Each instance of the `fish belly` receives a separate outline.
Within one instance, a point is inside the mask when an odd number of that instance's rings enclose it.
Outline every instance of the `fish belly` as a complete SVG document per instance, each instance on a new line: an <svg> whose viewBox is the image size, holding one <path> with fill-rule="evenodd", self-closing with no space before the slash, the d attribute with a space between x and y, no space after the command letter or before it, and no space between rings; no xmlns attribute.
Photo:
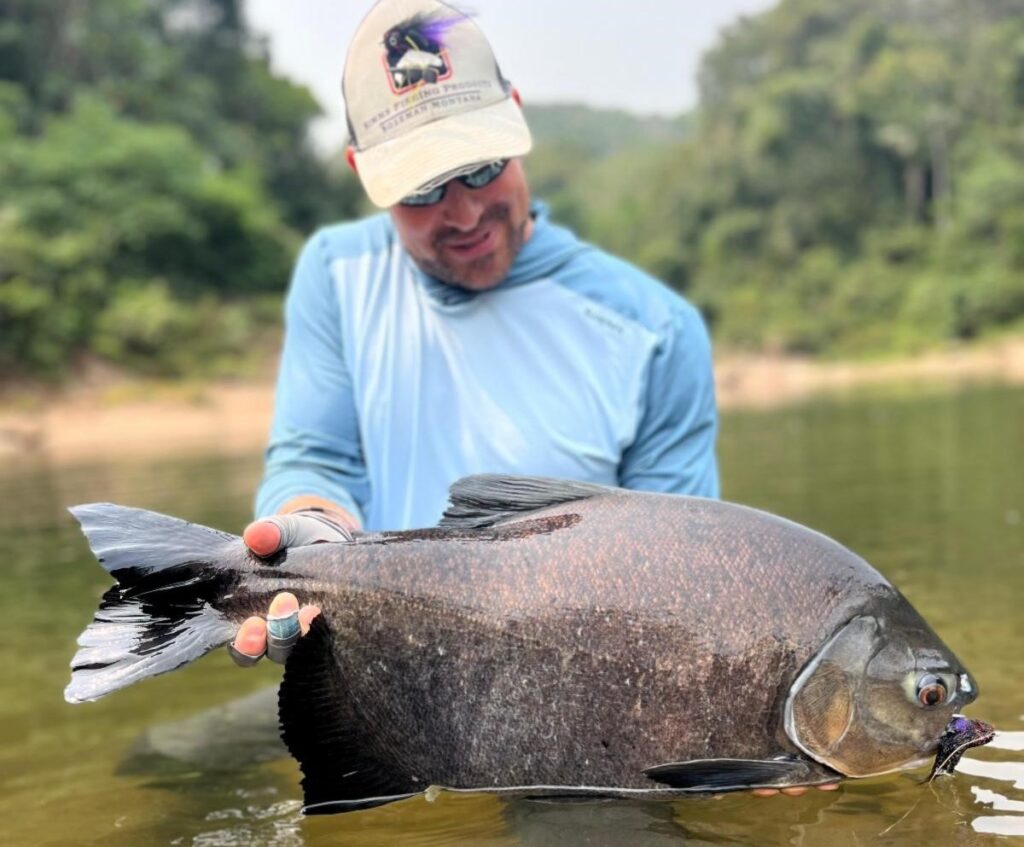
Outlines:
<svg viewBox="0 0 1024 847"><path fill-rule="evenodd" d="M626 612L574 610L539 618L493 621L392 597L363 597L362 614L334 616L332 654L346 702L339 711L360 724L350 730L372 740L374 760L428 782L460 788L527 785L580 785L652 788L642 770L662 762L712 757L765 758L785 752L774 739L780 716L775 703L780 674L796 663L776 642L764 642L749 654L726 656L704 653L688 631Z"/></svg>

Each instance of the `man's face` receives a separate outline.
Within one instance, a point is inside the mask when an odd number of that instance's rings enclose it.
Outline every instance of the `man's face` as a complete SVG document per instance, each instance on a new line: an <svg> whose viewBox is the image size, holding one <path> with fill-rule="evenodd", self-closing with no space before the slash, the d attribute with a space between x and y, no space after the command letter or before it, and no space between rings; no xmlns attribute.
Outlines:
<svg viewBox="0 0 1024 847"><path fill-rule="evenodd" d="M482 188L472 189L455 179L448 184L443 199L435 205L420 207L396 205L389 210L402 244L421 270L444 282L477 291L492 288L504 279L521 247L533 230L529 207L529 191L521 161L513 158L497 179Z"/></svg>

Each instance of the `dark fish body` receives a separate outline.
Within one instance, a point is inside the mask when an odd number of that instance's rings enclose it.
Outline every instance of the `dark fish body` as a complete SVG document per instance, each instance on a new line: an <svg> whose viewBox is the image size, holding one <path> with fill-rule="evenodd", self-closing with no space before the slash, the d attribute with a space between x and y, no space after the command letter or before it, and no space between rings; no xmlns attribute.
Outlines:
<svg viewBox="0 0 1024 847"><path fill-rule="evenodd" d="M626 493L564 504L493 529L453 538L443 529L431 541L414 532L345 550L319 545L292 552L285 567L317 584L292 588L323 607L339 672L338 695L349 697L382 747L400 747L412 775L443 785L588 785L651 788L643 769L663 762L715 757L761 759L796 750L776 739L786 693L797 672L840 622L857 615L870 596L902 602L866 564L827 539L772 516L709 500ZM686 533L667 535L662 528L684 524Z"/></svg>
<svg viewBox="0 0 1024 847"><path fill-rule="evenodd" d="M438 529L363 535L354 543L294 548L270 563L251 556L239 539L174 520L178 530L148 526L157 516L135 510L140 532L164 542L145 548L109 525L109 505L75 510L98 557L118 579L82 641L67 699L90 700L145 676L171 669L228 640L244 617L264 612L273 594L287 589L324 610L288 661L279 701L283 737L303 768L307 803L366 803L415 793L429 786L564 794L698 791L819 783L911 766L933 755L953 712L975 697L975 687L957 660L901 595L861 558L824 536L773 515L728 503L526 478L482 477L457 483L448 515ZM196 610L186 620L161 611L191 602ZM143 611L154 619L142 632L124 629ZM166 648L186 627L191 634L188 650ZM947 693L941 704L923 704L937 684Z"/></svg>

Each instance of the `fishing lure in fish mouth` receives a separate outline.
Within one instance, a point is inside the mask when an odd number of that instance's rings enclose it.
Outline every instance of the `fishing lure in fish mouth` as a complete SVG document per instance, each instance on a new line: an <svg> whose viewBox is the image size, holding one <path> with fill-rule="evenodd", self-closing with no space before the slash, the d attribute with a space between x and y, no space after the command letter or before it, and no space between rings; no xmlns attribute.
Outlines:
<svg viewBox="0 0 1024 847"><path fill-rule="evenodd" d="M987 744L993 740L996 732L991 725L979 720L973 720L955 713L940 740L935 762L926 782L930 782L940 776L951 775L966 750Z"/></svg>

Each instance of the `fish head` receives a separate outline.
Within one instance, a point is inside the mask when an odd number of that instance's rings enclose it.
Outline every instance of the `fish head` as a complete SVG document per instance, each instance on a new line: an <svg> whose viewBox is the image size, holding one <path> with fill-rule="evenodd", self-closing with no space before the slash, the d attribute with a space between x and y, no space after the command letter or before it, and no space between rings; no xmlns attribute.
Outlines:
<svg viewBox="0 0 1024 847"><path fill-rule="evenodd" d="M871 776L924 764L937 753L941 739L955 713L977 698L977 685L961 663L905 601L893 616L857 616L840 628L802 670L790 690L785 709L785 730L791 741L812 758L849 777Z"/></svg>

